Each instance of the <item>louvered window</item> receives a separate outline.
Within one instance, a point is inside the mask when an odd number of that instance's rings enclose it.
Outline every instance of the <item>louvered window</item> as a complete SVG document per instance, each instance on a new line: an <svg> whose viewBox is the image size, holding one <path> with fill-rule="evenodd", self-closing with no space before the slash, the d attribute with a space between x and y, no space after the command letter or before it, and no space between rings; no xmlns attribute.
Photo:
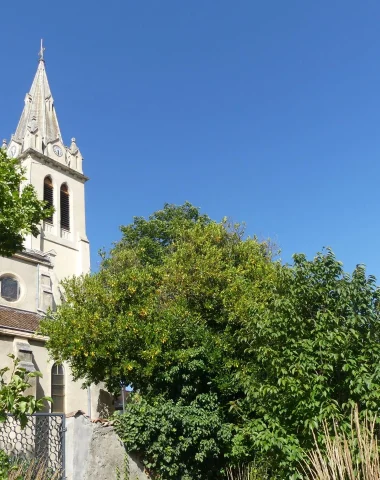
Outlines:
<svg viewBox="0 0 380 480"><path fill-rule="evenodd" d="M53 185L52 180L50 176L46 176L44 180L44 199L47 203L47 207L52 207L53 205ZM53 223L53 216L52 214L49 218L45 219L46 222Z"/></svg>
<svg viewBox="0 0 380 480"><path fill-rule="evenodd" d="M60 211L61 215L61 228L62 228L69 231L70 229L70 214L69 193L68 188L66 184L62 184L60 192L60 199L61 203L60 207L61 207Z"/></svg>
<svg viewBox="0 0 380 480"><path fill-rule="evenodd" d="M51 396L53 401L52 406L52 412L65 413L65 382L64 367L59 364L54 364L52 368L51 375Z"/></svg>

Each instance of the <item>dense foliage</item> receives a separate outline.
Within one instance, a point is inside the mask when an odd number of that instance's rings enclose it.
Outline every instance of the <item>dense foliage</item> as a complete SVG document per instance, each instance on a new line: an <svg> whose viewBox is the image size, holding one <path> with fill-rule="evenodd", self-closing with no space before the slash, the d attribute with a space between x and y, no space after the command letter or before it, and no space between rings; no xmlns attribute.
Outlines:
<svg viewBox="0 0 380 480"><path fill-rule="evenodd" d="M61 306L53 316L42 324L42 331L50 337L48 347L55 358L69 360L75 378L84 378L87 382L105 380L110 388L120 391L120 383L130 384L153 409L158 402L168 402L165 408L173 412L172 418L177 418L181 409L200 410L198 417L189 415L188 422L193 418L195 430L197 419L205 416L205 399L219 406L218 415L219 433L229 430L231 425L238 423L239 412L233 406L245 394L235 374L241 369L242 351L235 335L251 305L264 301L266 293L259 285L265 277L267 281L274 275L276 267L271 258L268 246L253 239L244 240L241 227L212 221L188 203L180 207L167 205L148 220L136 218L133 224L122 228L123 238L103 261L100 271L95 275L72 279L64 283L67 302ZM211 475L208 462L199 462L195 457L209 440L210 432L206 426L197 432L199 452L195 450L192 457L196 463L188 469L195 471L201 463L204 467L203 476ZM220 458L210 463L214 466L224 462L223 454L227 448L218 444L214 448L221 453ZM154 465L160 470L167 464L164 450ZM190 437L185 441L194 446L196 441ZM134 415L143 412L135 407ZM163 415L158 410L155 419ZM178 458L185 453L180 450ZM141 430L140 439L145 438Z"/></svg>
<svg viewBox="0 0 380 480"><path fill-rule="evenodd" d="M366 277L364 268L359 264L351 276L343 272L342 264L338 262L330 250L324 254L319 254L310 262L302 255L295 255L293 268L284 267L279 270L275 288L272 292L272 299L261 312L252 312L241 339L246 345L246 366L238 375L244 385L245 397L243 409L246 413L244 425L235 440L237 449L241 448L240 441L246 453L249 443L252 454L258 450L270 452L274 471L282 478L288 478L303 454L303 450L312 447L311 429L318 430L324 419L336 419L343 428L349 429L352 406L357 403L363 415L367 412L378 413L380 404L380 344L379 291L372 276Z"/></svg>
<svg viewBox="0 0 380 480"><path fill-rule="evenodd" d="M38 227L42 220L49 217L52 213L52 209L46 208L45 202L38 200L34 187L29 184L20 188L22 183L25 179L23 175L23 171L17 159L8 159L4 150L0 149L0 256L9 256L19 251L23 250L23 244L25 236L30 233L36 236L40 233Z"/></svg>
<svg viewBox="0 0 380 480"><path fill-rule="evenodd" d="M115 429L125 444L127 451L132 452L139 452L144 451L145 466L152 476L156 478L155 472L159 472L159 478L188 480L201 478L213 480L222 477L225 463L224 454L229 451L232 438L232 426L223 422L224 416L216 394L203 394L187 404L182 401L175 402L164 398L157 398L154 402L150 403L138 397L128 404L124 415L115 416Z"/></svg>
<svg viewBox="0 0 380 480"><path fill-rule="evenodd" d="M240 312L246 312L249 304L257 302L266 294L258 287L264 275L270 276L274 270L267 247L253 239L242 240L242 234L237 227L228 228L226 222L216 223L199 214L197 209L187 204L180 208L169 206L153 215L149 221L137 217L132 225L123 228L123 237L103 263L101 270L97 274L74 278L64 283L67 302L61 306L53 316L42 325L43 332L50 336L48 346L54 357L69 360L75 377L93 381L105 380L109 386L120 390L120 382L132 385L134 389L152 397L163 395L174 400L181 398L192 400L197 394L215 390L225 397L234 397L241 391L233 373L239 370L239 353L234 334L241 321Z"/></svg>
<svg viewBox="0 0 380 480"><path fill-rule="evenodd" d="M64 284L67 300L42 326L43 333L50 336L49 347L54 359L70 361L75 377L90 382L106 381L109 388L118 390L121 384L131 384L139 399L128 404L126 414L119 422L119 432L130 450L142 452L146 464L164 479L216 478L221 468L227 464L251 460L264 463L272 478L296 478L298 462L312 443L312 429L317 429L324 419L337 418L348 426L352 404L358 403L362 411L377 412L380 394L379 367L380 363L378 291L373 277L366 277L364 267L358 266L351 276L346 274L330 250L310 260L297 254L291 267L273 260L268 243L245 237L241 226L211 220L188 203L180 207L167 205L148 219L136 218L132 224L122 228L123 237L103 260L99 273L68 280ZM208 462L199 462L208 452Z"/></svg>

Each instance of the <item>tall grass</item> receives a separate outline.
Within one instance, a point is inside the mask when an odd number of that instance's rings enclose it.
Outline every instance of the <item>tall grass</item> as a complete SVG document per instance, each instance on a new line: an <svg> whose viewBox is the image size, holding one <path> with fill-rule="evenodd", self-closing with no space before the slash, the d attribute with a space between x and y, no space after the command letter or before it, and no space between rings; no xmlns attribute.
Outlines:
<svg viewBox="0 0 380 480"><path fill-rule="evenodd" d="M318 442L314 435L315 447L308 455L309 463L305 464L301 467L306 478L310 480L380 480L380 472L379 440L376 430L376 419L370 420L367 418L360 422L358 410L356 407L351 414L351 429L348 436L339 431L334 422L333 433L331 436L329 426L326 422L323 425L324 441L325 445L322 447Z"/></svg>
<svg viewBox="0 0 380 480"><path fill-rule="evenodd" d="M227 480L265 480L268 478L266 470L262 468L257 467L254 463L247 464L233 467L227 467L226 472Z"/></svg>
<svg viewBox="0 0 380 480"><path fill-rule="evenodd" d="M8 480L57 480L61 479L61 472L56 472L52 473L46 466L45 462L41 461L30 461L32 462L25 463L15 464L11 469L8 474Z"/></svg>

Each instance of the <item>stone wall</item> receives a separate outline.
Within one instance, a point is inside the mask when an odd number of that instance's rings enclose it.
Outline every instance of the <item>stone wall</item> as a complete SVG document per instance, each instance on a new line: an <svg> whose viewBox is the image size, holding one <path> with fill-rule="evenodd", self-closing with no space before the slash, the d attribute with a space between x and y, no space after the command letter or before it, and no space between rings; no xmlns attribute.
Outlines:
<svg viewBox="0 0 380 480"><path fill-rule="evenodd" d="M66 425L67 429L65 438L66 444L66 476L67 480L116 480L117 467L123 473L126 459L128 461L130 473L130 480L148 480L147 476L144 472L141 464L130 456L126 456L126 452L124 446L110 424L101 422L93 422L80 411L71 415L66 418ZM122 474L120 479L125 480Z"/></svg>

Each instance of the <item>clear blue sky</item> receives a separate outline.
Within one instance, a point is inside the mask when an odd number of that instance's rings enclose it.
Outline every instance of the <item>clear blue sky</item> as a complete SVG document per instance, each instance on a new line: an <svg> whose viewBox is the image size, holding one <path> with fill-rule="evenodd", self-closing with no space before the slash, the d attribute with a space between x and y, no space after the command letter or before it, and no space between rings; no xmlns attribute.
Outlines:
<svg viewBox="0 0 380 480"><path fill-rule="evenodd" d="M217 0L77 1L53 2L45 0L33 2L21 0L2 3L0 38L2 54L2 74L0 78L0 135L6 139L14 132L36 69L40 37L45 39L47 70L65 143L74 135L85 158L84 171L91 179L87 185L87 226L92 248L92 266L96 270L98 249L120 238L119 225L130 223L134 215L147 216L167 202L181 204L187 199L217 220L229 215L234 221L246 221L248 233L271 238L281 247L283 261L290 261L294 251L312 256L324 246L331 246L348 271L358 263L366 263L368 271L380 277L380 238L379 197L380 166L380 1L336 0L332 2L290 1Z"/></svg>

